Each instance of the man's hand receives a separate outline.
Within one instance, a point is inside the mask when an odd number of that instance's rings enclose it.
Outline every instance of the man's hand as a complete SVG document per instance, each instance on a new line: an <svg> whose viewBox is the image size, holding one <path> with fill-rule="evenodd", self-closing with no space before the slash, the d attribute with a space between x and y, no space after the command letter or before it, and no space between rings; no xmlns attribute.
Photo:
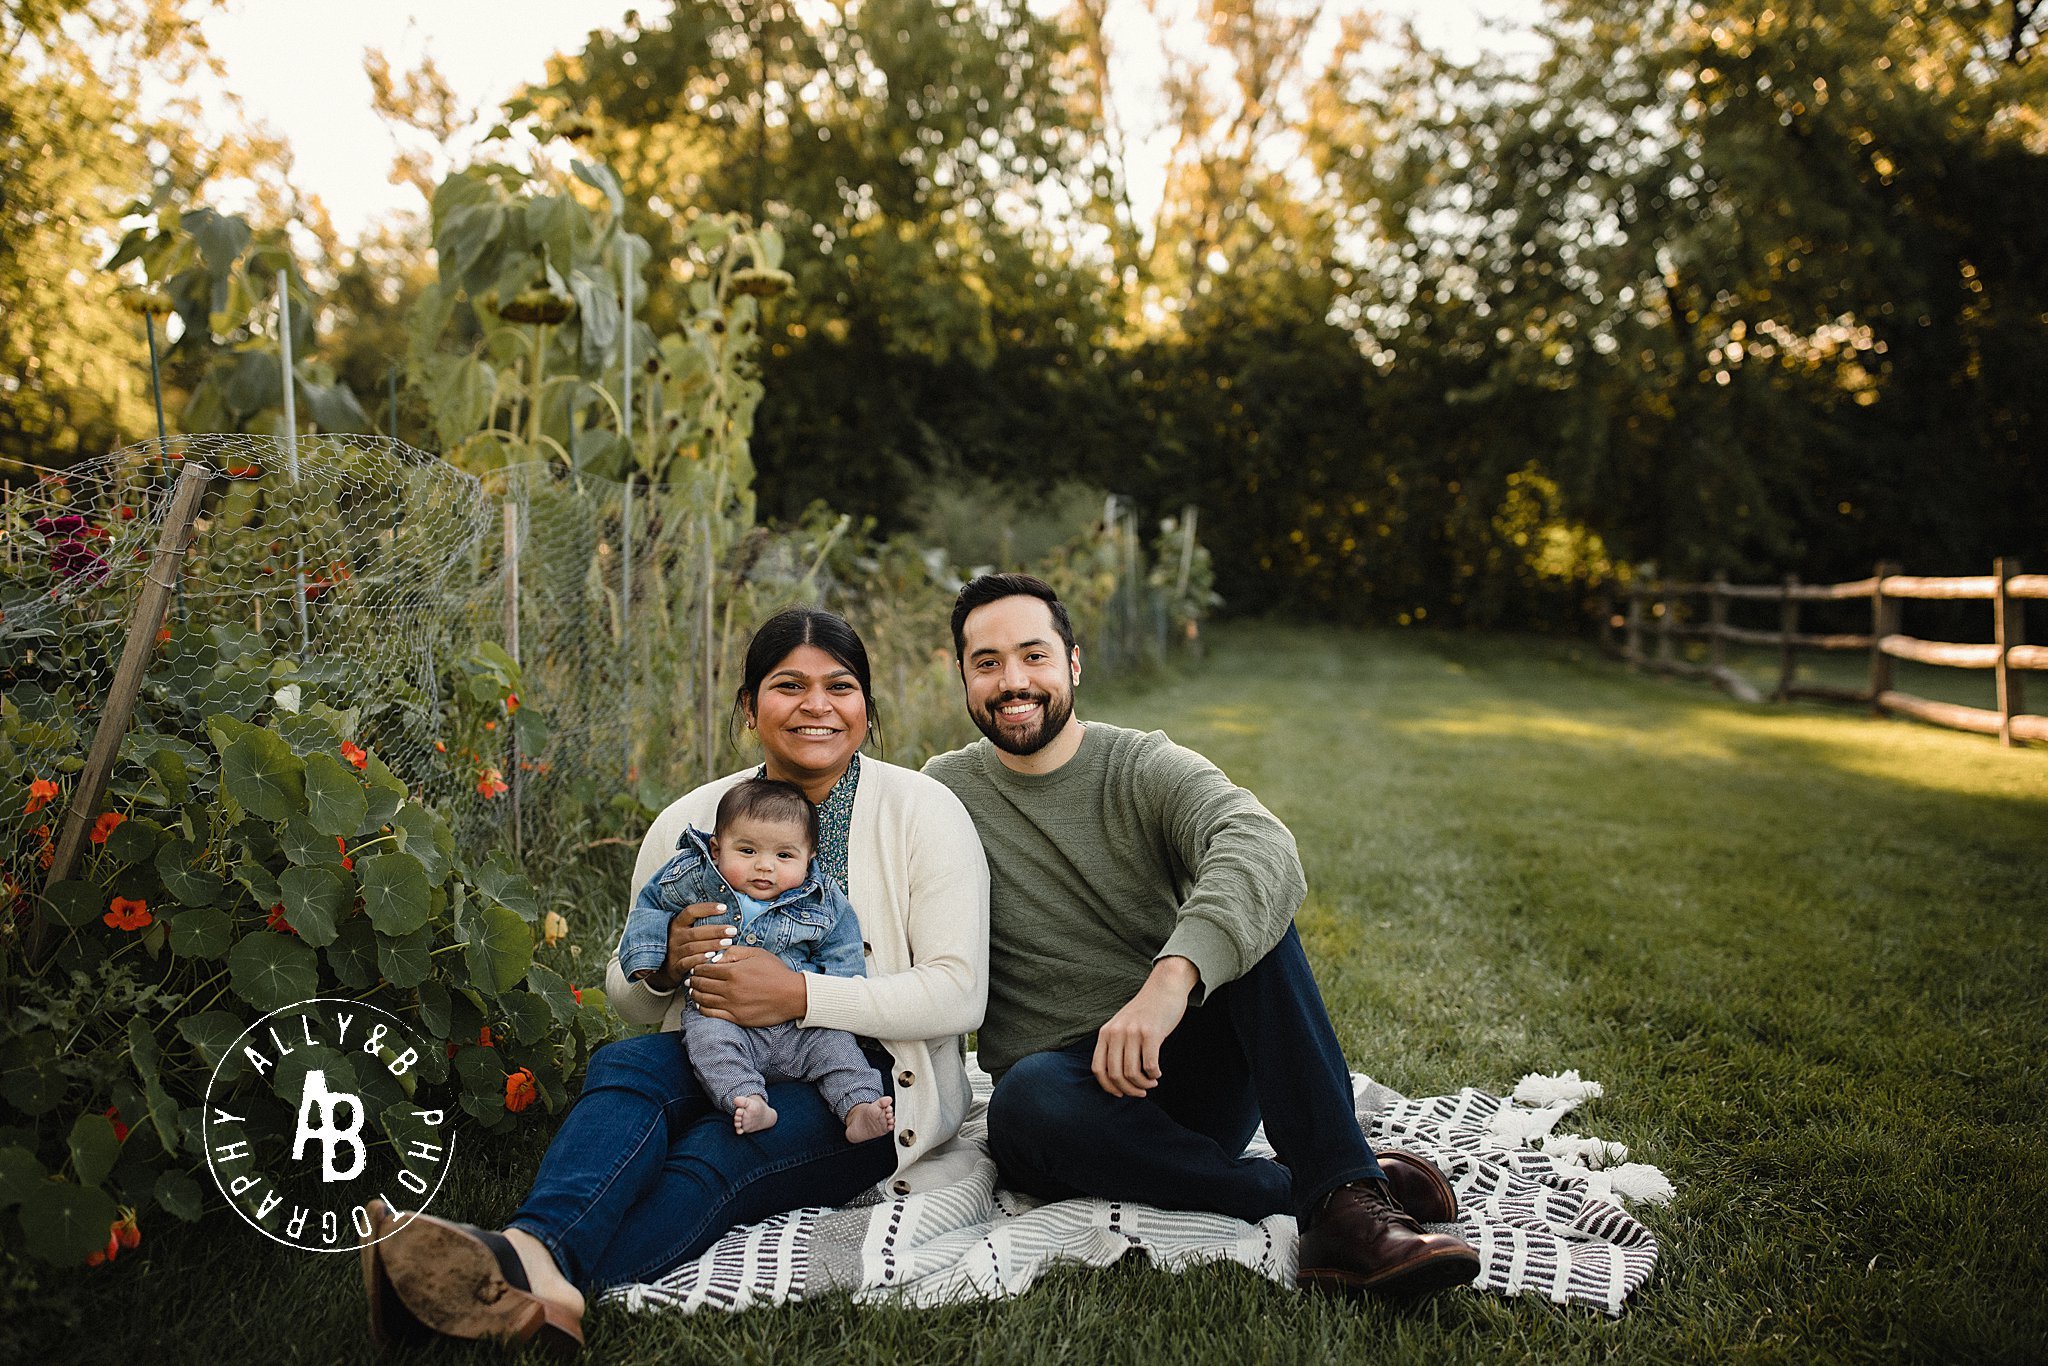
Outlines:
<svg viewBox="0 0 2048 1366"><path fill-rule="evenodd" d="M719 961L696 967L690 976L689 993L702 1015L734 1022L744 1027L761 1027L801 1018L807 1011L807 990L803 974L793 971L777 956L762 949L742 946L725 950Z"/></svg>
<svg viewBox="0 0 2048 1366"><path fill-rule="evenodd" d="M1160 1074L1160 1047L1184 1017L1189 996L1200 978L1191 960L1175 956L1158 959L1144 987L1099 1030L1091 1070L1103 1090L1117 1096L1142 1097L1158 1084Z"/></svg>
<svg viewBox="0 0 2048 1366"><path fill-rule="evenodd" d="M724 913L727 908L714 903L694 903L670 919L668 930L667 955L662 968L650 974L644 979L650 987L663 992L671 992L688 977L692 971L706 962L710 954L730 945L735 931L732 925L703 925L696 923L707 917Z"/></svg>

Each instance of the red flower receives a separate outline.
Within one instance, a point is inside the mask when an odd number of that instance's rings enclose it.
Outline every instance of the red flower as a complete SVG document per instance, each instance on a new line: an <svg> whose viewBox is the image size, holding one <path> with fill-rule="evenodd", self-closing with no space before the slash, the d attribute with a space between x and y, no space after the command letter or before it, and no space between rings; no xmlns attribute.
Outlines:
<svg viewBox="0 0 2048 1366"><path fill-rule="evenodd" d="M497 722L494 720L488 720L484 722L484 728L488 731L495 731L497 728Z"/></svg>
<svg viewBox="0 0 2048 1366"><path fill-rule="evenodd" d="M360 770L365 769L368 755L367 751L351 742L343 742L340 751L343 757L352 765Z"/></svg>
<svg viewBox="0 0 2048 1366"><path fill-rule="evenodd" d="M572 994L576 1002L580 1005L582 1002L582 995L580 987L572 985L571 988Z"/></svg>
<svg viewBox="0 0 2048 1366"><path fill-rule="evenodd" d="M505 1108L515 1114L529 1107L538 1096L536 1081L530 1069L522 1068L517 1072L507 1076L505 1091Z"/></svg>
<svg viewBox="0 0 2048 1366"><path fill-rule="evenodd" d="M131 1209L125 1217L113 1224L113 1233L121 1248L132 1249L138 1246L141 1240L136 1214Z"/></svg>
<svg viewBox="0 0 2048 1366"><path fill-rule="evenodd" d="M479 1046L486 1047L491 1047L493 1043L491 1032L488 1026L481 1027L478 1042Z"/></svg>
<svg viewBox="0 0 2048 1366"><path fill-rule="evenodd" d="M266 929L297 935L297 931L289 924L284 915L285 906L280 903L270 907L266 921Z"/></svg>
<svg viewBox="0 0 2048 1366"><path fill-rule="evenodd" d="M60 795L61 789L57 783L37 777L32 780L29 787L29 797L24 814L33 814L39 811L51 801Z"/></svg>
<svg viewBox="0 0 2048 1366"><path fill-rule="evenodd" d="M504 705L507 714L516 713L520 706L520 700L516 694L507 694Z"/></svg>
<svg viewBox="0 0 2048 1366"><path fill-rule="evenodd" d="M476 785L476 790L487 799L493 799L509 791L509 786L503 779L503 774L499 768L492 766L484 769Z"/></svg>
<svg viewBox="0 0 2048 1366"><path fill-rule="evenodd" d="M104 844L114 829L128 819L120 812L108 811L99 816L90 834L90 842L96 845Z"/></svg>
<svg viewBox="0 0 2048 1366"><path fill-rule="evenodd" d="M338 850L342 855L341 862L344 869L352 871L354 867L353 859L348 855L345 837L336 836Z"/></svg>
<svg viewBox="0 0 2048 1366"><path fill-rule="evenodd" d="M458 1045L450 1041L446 1046L447 1057L452 1060L458 1051Z"/></svg>
<svg viewBox="0 0 2048 1366"><path fill-rule="evenodd" d="M117 897L111 899L111 908L102 918L103 922L111 928L126 931L142 930L152 924L154 918L150 912L146 900Z"/></svg>
<svg viewBox="0 0 2048 1366"><path fill-rule="evenodd" d="M447 753L447 747L445 742L437 739L434 743L434 748L436 752L444 754Z"/></svg>
<svg viewBox="0 0 2048 1366"><path fill-rule="evenodd" d="M133 506L123 505L119 509L119 515L122 520L132 520L136 514Z"/></svg>
<svg viewBox="0 0 2048 1366"><path fill-rule="evenodd" d="M237 479L259 477L264 473L263 468L260 464L249 462L239 462L229 465L223 472L225 477Z"/></svg>
<svg viewBox="0 0 2048 1366"><path fill-rule="evenodd" d="M117 1107L109 1106L103 1113L112 1123L117 1142L124 1142L130 1131L129 1126L121 1121Z"/></svg>

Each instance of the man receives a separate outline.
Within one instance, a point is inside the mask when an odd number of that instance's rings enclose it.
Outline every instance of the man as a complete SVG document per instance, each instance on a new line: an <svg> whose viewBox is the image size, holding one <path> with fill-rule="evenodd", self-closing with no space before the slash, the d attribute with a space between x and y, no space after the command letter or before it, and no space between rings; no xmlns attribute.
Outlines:
<svg viewBox="0 0 2048 1366"><path fill-rule="evenodd" d="M991 867L991 984L979 1058L997 1082L989 1111L990 1141L1004 1184L1047 1199L1084 1195L1214 1211L1253 1221L1291 1211L1301 1223L1297 1278L1305 1288L1418 1294L1471 1280L1478 1256L1463 1240L1419 1227L1455 1218L1453 1192L1431 1163L1409 1154L1374 1155L1355 1122L1348 1070L1292 923L1306 884L1291 832L1211 763L1163 736L1079 720L1072 711L1081 666L1067 610L1050 587L1029 575L981 575L960 591L951 620L967 708L986 740L933 759L926 769L959 796L974 819ZM1279 1161L1241 1155L1261 1118Z"/></svg>

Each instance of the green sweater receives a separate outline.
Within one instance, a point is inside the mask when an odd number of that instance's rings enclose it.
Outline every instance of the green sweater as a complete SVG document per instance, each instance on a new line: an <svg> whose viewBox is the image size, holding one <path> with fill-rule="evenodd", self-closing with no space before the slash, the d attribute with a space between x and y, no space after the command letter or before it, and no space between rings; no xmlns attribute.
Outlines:
<svg viewBox="0 0 2048 1366"><path fill-rule="evenodd" d="M1030 1053L1062 1047L1092 1034L1136 994L1159 956L1189 958L1201 976L1195 1000L1241 975L1278 945L1306 891L1294 837L1252 794L1234 785L1213 763L1163 735L1089 722L1076 756L1052 774L1024 776L1005 767L988 740L931 759L924 770L956 793L975 823L990 867L990 990L979 1038L980 1064L993 1075Z"/></svg>

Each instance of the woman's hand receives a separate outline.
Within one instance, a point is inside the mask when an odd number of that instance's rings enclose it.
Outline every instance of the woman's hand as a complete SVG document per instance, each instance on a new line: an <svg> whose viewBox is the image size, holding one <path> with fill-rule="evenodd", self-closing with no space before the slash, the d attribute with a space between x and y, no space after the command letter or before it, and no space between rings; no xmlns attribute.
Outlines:
<svg viewBox="0 0 2048 1366"><path fill-rule="evenodd" d="M671 991L708 960L708 955L730 945L734 931L730 924L704 925L696 923L706 917L723 914L728 908L714 903L694 903L673 917L669 923L667 955L662 968L644 979L650 987L663 992Z"/></svg>
<svg viewBox="0 0 2048 1366"><path fill-rule="evenodd" d="M773 954L751 946L726 950L719 961L698 966L690 973L689 994L701 1013L707 1017L727 1020L749 1028L766 1026L802 1018L808 1009L807 992L803 974L794 971Z"/></svg>

